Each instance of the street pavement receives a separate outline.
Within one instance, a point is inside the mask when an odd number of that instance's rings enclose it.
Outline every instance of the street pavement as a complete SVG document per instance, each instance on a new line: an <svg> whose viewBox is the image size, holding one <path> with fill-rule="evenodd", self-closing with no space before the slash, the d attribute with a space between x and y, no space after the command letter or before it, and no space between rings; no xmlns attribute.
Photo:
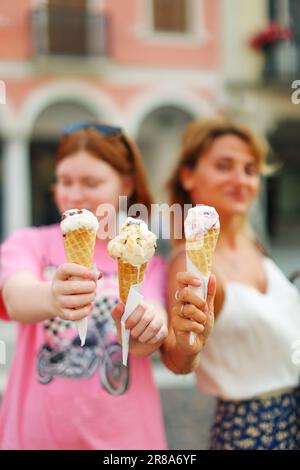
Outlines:
<svg viewBox="0 0 300 470"><path fill-rule="evenodd" d="M209 432L213 417L214 407L214 399L203 395L199 391L197 387L189 387L185 389L161 389L160 392L164 415L165 426L169 448L173 450L177 449L182 450L204 450L208 448Z"/></svg>

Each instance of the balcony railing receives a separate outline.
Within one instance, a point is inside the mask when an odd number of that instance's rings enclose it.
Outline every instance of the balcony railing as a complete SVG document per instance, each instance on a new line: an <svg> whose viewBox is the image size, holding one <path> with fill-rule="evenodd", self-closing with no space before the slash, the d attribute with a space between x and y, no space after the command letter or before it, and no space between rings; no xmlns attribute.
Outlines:
<svg viewBox="0 0 300 470"><path fill-rule="evenodd" d="M300 78L300 42L281 42L274 45L265 50L265 61L263 73L263 79L268 82L282 84L288 83L295 79Z"/></svg>
<svg viewBox="0 0 300 470"><path fill-rule="evenodd" d="M36 8L32 13L32 22L33 48L35 56L45 56L43 55L56 56L91 57L106 57L109 55L108 44L109 46L108 36L109 24L107 15L103 14L93 14L74 9L58 8L49 10L45 7Z"/></svg>

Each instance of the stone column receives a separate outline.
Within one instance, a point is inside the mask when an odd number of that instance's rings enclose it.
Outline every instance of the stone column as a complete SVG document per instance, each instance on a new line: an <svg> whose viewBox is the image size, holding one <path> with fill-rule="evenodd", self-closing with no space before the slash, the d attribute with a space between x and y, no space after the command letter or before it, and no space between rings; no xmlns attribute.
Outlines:
<svg viewBox="0 0 300 470"><path fill-rule="evenodd" d="M3 228L4 236L8 235L18 228L30 226L31 222L31 177L30 166L29 143L26 138L17 136L10 136L3 142L3 202Z"/></svg>

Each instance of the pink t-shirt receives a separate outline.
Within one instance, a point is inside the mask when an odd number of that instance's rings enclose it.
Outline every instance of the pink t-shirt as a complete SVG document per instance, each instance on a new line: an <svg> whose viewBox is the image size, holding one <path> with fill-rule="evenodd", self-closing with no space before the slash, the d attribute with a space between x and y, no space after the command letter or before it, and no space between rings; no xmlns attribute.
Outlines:
<svg viewBox="0 0 300 470"><path fill-rule="evenodd" d="M166 449L166 444L159 395L154 383L150 358L129 356L129 368L121 365L121 347L116 340L115 326L110 314L112 308L118 301L117 263L108 256L105 243L97 240L94 260L97 268L103 272L103 277L98 284L98 289L93 311L89 319L88 333L85 347L81 348L80 343L74 323L56 319L34 324L19 324L16 351L7 387L0 410L0 449L148 449ZM53 226L18 230L4 242L1 248L1 288L12 273L23 271L34 273L40 280L50 280L58 266L65 261L63 241L58 224ZM165 265L161 257L154 257L148 264L143 289L144 298L164 303ZM0 295L0 319L9 320Z"/></svg>

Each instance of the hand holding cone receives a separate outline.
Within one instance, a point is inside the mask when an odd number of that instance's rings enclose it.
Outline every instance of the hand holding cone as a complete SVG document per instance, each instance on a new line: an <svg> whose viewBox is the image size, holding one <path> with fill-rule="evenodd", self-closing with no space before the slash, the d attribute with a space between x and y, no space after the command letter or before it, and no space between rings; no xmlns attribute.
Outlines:
<svg viewBox="0 0 300 470"><path fill-rule="evenodd" d="M93 266L94 249L96 239L96 235L98 228L98 220L91 212L85 209L72 209L64 213L62 217L61 228L63 234L65 254L68 261L79 264L92 270ZM87 330L87 318L75 322L81 341L81 345L83 346L85 342Z"/></svg>
<svg viewBox="0 0 300 470"><path fill-rule="evenodd" d="M139 219L135 219L128 217L121 227L119 235L109 242L108 247L108 252L113 258L118 260L119 293L121 301L125 304L125 311L121 321L122 329L122 338L123 360L125 366L127 363L129 332L125 328L125 322L142 298L138 291L143 280L148 261L154 255L156 246L156 236L148 230L146 223ZM131 290L131 298L129 299L130 288L135 286L135 290Z"/></svg>
<svg viewBox="0 0 300 470"><path fill-rule="evenodd" d="M189 209L185 223L186 251L187 267L188 271L192 272L202 280L202 284L198 291L200 295L206 299L207 295L207 288L212 266L212 261L220 230L219 216L213 207L202 205L197 205L196 207ZM190 333L190 344L193 344L195 340L195 333Z"/></svg>

